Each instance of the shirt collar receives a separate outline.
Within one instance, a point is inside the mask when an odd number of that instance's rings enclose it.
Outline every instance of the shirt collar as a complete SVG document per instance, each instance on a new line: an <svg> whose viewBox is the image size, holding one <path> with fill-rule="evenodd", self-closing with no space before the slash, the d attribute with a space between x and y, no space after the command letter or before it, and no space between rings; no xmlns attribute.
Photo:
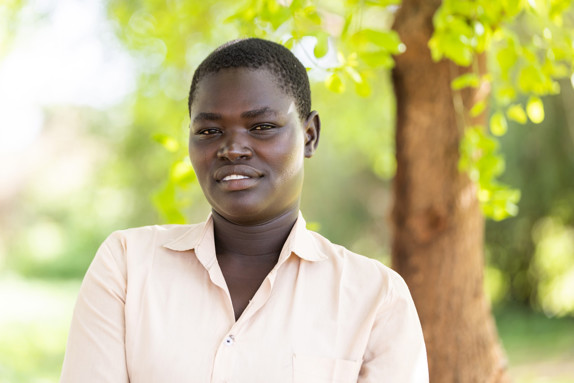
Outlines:
<svg viewBox="0 0 574 383"><path fill-rule="evenodd" d="M193 225L181 235L163 244L163 247L176 251L182 251L194 250L199 260L206 268L210 268L216 260L213 230L213 221L211 213L205 222L199 224ZM313 262L327 259L327 255L320 250L317 246L314 238L314 234L306 228L306 223L300 211L298 218L284 246L281 257L289 255L293 253L305 260Z"/></svg>
<svg viewBox="0 0 574 383"><path fill-rule="evenodd" d="M318 248L314 237L314 233L306 228L306 222L300 211L298 218L289 236L286 241L285 247L298 256L303 259L311 262L320 261L327 259L327 255Z"/></svg>

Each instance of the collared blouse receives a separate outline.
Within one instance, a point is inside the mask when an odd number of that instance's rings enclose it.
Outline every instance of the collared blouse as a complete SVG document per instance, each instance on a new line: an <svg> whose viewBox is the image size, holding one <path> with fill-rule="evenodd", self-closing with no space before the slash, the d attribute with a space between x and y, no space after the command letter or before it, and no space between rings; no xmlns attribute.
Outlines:
<svg viewBox="0 0 574 383"><path fill-rule="evenodd" d="M283 248L276 266L268 275L238 320L236 322L229 292L216 258L212 218L200 224L151 226L115 232L106 239L99 249L85 276L74 311L61 378L62 383L148 382L281 383L301 382L420 383L429 382L425 346L418 316L406 284L398 274L379 262L356 254L307 229L304 218L300 215Z"/></svg>

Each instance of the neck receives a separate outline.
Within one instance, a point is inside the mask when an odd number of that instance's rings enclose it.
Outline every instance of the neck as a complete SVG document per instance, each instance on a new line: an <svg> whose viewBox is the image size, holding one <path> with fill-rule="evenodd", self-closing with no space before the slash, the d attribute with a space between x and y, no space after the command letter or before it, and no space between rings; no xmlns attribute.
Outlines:
<svg viewBox="0 0 574 383"><path fill-rule="evenodd" d="M278 257L285 242L298 216L298 209L287 212L265 223L256 225L241 225L230 222L213 210L212 215L214 226L215 245L217 254L234 254L244 256L269 256Z"/></svg>

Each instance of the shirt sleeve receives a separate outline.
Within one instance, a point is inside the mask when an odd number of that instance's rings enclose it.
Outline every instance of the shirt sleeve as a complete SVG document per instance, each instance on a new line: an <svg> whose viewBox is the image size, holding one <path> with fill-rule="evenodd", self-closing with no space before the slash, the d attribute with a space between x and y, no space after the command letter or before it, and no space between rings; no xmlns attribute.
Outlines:
<svg viewBox="0 0 574 383"><path fill-rule="evenodd" d="M403 279L397 274L392 272L390 280L389 290L382 304L371 332L359 377L358 383L400 382L405 383L429 383L426 351L421 327L414 303L407 286Z"/></svg>
<svg viewBox="0 0 574 383"><path fill-rule="evenodd" d="M124 309L126 293L127 275L124 246L118 234L112 234L100 247L86 274L82 283L74 311L60 381L62 383L93 383L125 383L129 382L126 364L125 349L125 322Z"/></svg>

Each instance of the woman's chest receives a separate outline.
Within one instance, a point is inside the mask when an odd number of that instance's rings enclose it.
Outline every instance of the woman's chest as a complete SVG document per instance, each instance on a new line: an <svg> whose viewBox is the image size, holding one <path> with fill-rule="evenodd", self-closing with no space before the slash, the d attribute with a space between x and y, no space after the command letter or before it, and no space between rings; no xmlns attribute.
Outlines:
<svg viewBox="0 0 574 383"><path fill-rule="evenodd" d="M368 338L370 317L333 287L312 285L312 280L303 272L279 273L273 283L266 279L236 322L229 292L213 281L209 273L187 273L175 270L171 273L150 273L144 278L131 277L125 306L126 356L131 383L160 382L234 382L238 383L277 382L356 382Z"/></svg>

